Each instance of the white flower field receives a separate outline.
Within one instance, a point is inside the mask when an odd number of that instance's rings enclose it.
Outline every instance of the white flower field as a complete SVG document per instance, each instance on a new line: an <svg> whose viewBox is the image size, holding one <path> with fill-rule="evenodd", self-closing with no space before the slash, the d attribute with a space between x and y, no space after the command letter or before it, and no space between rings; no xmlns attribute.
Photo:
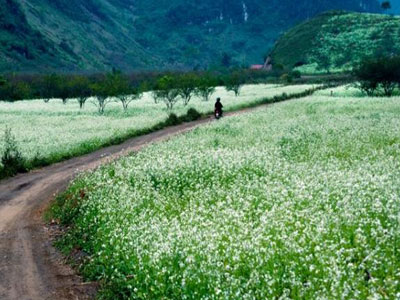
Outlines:
<svg viewBox="0 0 400 300"><path fill-rule="evenodd" d="M0 137L4 134L6 126L11 128L23 155L27 160L40 159L52 162L89 152L99 148L117 137L133 136L138 132L144 131L166 120L169 114L163 103L155 104L150 93L146 93L140 100L132 102L127 113L123 113L121 103L111 102L107 107L104 115L99 115L95 106L88 100L84 109L80 110L77 101L71 100L65 105L58 99L54 99L45 104L42 100L32 100L13 102L0 102ZM234 110L261 99L277 96L283 93L291 94L301 92L312 88L312 85L279 86L275 85L245 85L239 97L235 97L233 93L226 92L224 88L218 88L213 97L221 97L226 110ZM209 113L213 111L214 102L204 102L195 96L186 108L180 101L172 111L178 115L184 115L191 106L201 113ZM2 138L0 138L0 154L4 146Z"/></svg>
<svg viewBox="0 0 400 300"><path fill-rule="evenodd" d="M52 209L53 217L72 227L59 245L66 251L77 249L88 256L82 261L81 270L88 280L101 280L101 298L114 299L400 299L400 111L399 98L349 98L328 97L321 94L259 109L255 112L224 119L165 142L154 144L136 154L78 177ZM79 120L82 116L74 114L61 115L62 127L71 129L71 135L64 131L60 137L76 145L83 141L74 136L104 138L127 127L156 122L157 114L151 109L137 118L114 119L112 113L104 117L106 124L90 125L90 119L68 125L68 120ZM53 146L46 138L39 143L45 152L59 151L62 140ZM249 86L243 97L252 97ZM55 126L47 129L57 135ZM131 116L139 112L133 106ZM195 106L204 111L209 109L203 106ZM40 128L49 127L37 121ZM31 125L36 116L26 122Z"/></svg>

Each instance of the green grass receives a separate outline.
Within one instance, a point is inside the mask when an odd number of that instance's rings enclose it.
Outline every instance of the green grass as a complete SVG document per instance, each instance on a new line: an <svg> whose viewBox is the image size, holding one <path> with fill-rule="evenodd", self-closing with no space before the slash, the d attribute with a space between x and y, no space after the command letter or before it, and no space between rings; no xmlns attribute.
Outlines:
<svg viewBox="0 0 400 300"><path fill-rule="evenodd" d="M49 104L39 100L20 101L14 103L0 102L0 153L3 152L4 142L1 137L7 126L11 129L23 156L26 160L26 168L28 169L53 163L69 158L91 152L105 146L120 143L128 138L151 132L173 124L167 123L168 113L163 103L155 104L148 92L142 99L132 103L127 113L122 112L122 106L118 103L111 103L107 106L105 114L101 116L97 113L96 108L89 100L84 109L80 110L77 102L72 100L65 105L59 100L51 100ZM312 85L283 86L273 85L249 85L244 87L241 95L237 98L232 93L228 93L222 88L218 88L214 97L221 96L226 112L273 101L275 96L280 96L284 93L288 96L300 93L312 89ZM214 105L214 101L204 102L197 98L193 98L189 105L185 108L180 101L172 111L180 117L184 116L191 107L202 114L212 113Z"/></svg>
<svg viewBox="0 0 400 300"><path fill-rule="evenodd" d="M367 94L359 89L357 86L357 82L352 84L344 85L336 87L329 88L322 90L317 91L314 95L327 96L341 98L369 98ZM383 97L384 93L384 91L380 88L378 88L375 97ZM400 96L400 92L398 88L396 88L394 92L395 97L396 96Z"/></svg>
<svg viewBox="0 0 400 300"><path fill-rule="evenodd" d="M289 30L276 44L272 54L273 60L277 63L292 67L299 63L306 64L298 69L304 73L313 73L326 72L325 64L329 65L330 72L341 72L351 70L353 65L365 57L374 56L392 55L400 50L400 27L398 26L400 17L396 17L384 15L361 13L337 12L333 11L318 16Z"/></svg>
<svg viewBox="0 0 400 300"><path fill-rule="evenodd" d="M109 299L393 299L400 297L399 269L400 265L399 197L400 193L400 113L399 98L341 98L319 95L259 109L255 112L221 120L165 142L151 145L139 153L119 160L76 179L53 206L51 216L70 228L58 244L65 252L78 249L88 256L80 264L80 270L87 280L98 280L102 283L99 297Z"/></svg>

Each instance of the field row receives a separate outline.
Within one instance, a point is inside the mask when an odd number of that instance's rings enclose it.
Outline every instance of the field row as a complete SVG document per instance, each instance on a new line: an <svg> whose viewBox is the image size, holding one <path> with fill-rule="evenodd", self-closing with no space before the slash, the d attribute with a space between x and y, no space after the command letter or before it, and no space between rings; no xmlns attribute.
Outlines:
<svg viewBox="0 0 400 300"><path fill-rule="evenodd" d="M284 103L208 125L169 141L152 145L139 153L103 167L76 180L53 208L53 217L73 227L59 244L66 252L77 248L88 255L80 268L88 280L101 280L103 297L111 299L395 299L400 297L400 229L399 225L400 205L400 112L399 99L312 97Z"/></svg>
<svg viewBox="0 0 400 300"><path fill-rule="evenodd" d="M152 98L151 93L145 93L142 99L133 102L126 113L122 111L119 103L110 103L104 115L98 115L96 106L89 99L84 109L80 111L78 102L71 100L66 104L62 104L61 100L52 99L48 104L40 100L19 101L14 103L0 102L0 135L4 132L6 127L11 128L24 157L29 160L42 160L51 162L58 161L65 157L71 157L97 149L117 137L133 136L137 132L144 131L168 119L168 112L163 103L156 104ZM241 95L236 98L233 93L229 93L223 88L217 88L215 96L221 97L226 110L233 110L245 107L263 98L269 98L285 93L289 94L298 93L312 88L312 85L288 86L266 85L248 85L243 87ZM194 98L187 107L181 102L176 105L173 112L179 116L186 114L189 108L194 108L201 113L209 113L213 111L214 101L205 102L198 98ZM0 154L4 146L4 141L0 139Z"/></svg>

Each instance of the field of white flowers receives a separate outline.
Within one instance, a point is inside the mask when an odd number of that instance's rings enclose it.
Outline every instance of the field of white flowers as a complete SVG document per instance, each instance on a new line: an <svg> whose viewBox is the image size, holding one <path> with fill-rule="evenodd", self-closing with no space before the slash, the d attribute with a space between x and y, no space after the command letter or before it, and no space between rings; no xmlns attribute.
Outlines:
<svg viewBox="0 0 400 300"><path fill-rule="evenodd" d="M29 160L36 158L52 161L58 161L65 157L70 157L91 151L100 147L116 137L131 136L138 132L151 128L167 119L168 113L163 103L155 104L149 92L142 99L132 102L128 112L123 113L121 103L111 103L107 106L105 115L99 115L95 106L88 101L84 109L80 110L77 101L70 100L65 106L60 100L53 99L48 104L40 100L21 101L13 103L0 102L0 154L4 146L2 138L6 125L10 128L15 136L23 156ZM221 97L226 110L233 110L252 103L262 98L271 97L285 93L289 94L301 92L311 88L311 85L291 86L265 85L248 85L243 87L242 94L236 98L233 93L227 93L224 88L218 88L213 98ZM197 98L194 98L186 108L182 103L177 104L173 112L179 115L184 115L191 106L201 113L213 112L214 101L204 102Z"/></svg>
<svg viewBox="0 0 400 300"><path fill-rule="evenodd" d="M60 243L64 250L78 249L87 255L80 268L88 280L99 280L102 284L101 296L113 299L400 299L400 99L337 98L314 96L263 108L256 112L222 120L163 143L153 145L141 152L78 178L52 209L53 216L65 224L74 224Z"/></svg>
<svg viewBox="0 0 400 300"><path fill-rule="evenodd" d="M363 97L368 98L367 94L360 90L357 86L358 85L354 83L352 84L345 85L339 86L334 88L321 90L316 92L315 95L325 96L336 97L357 97L355 98ZM399 89L395 89L394 94L395 95L399 95L400 93ZM378 95L382 95L383 91L378 89L377 94Z"/></svg>

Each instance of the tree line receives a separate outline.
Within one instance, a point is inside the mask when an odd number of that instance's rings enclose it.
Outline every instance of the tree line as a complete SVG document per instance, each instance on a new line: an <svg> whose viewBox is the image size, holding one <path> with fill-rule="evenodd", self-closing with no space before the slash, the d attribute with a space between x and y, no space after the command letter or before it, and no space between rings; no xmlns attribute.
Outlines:
<svg viewBox="0 0 400 300"><path fill-rule="evenodd" d="M144 92L150 92L156 103L163 102L170 111L178 101L182 100L186 107L194 96L199 97L205 101L209 100L217 86L225 86L227 91L231 91L238 97L243 84L247 83L264 81L273 74L261 71L238 70L225 74L220 74L208 72L198 73L162 73L124 74L118 71L114 71L107 74L87 75L64 75L54 74L39 76L16 76L0 77L0 99L7 101L14 101L30 99L43 99L44 102L48 102L52 99L61 99L65 105L70 99L76 99L81 109L83 109L88 99L92 98L100 114L104 113L107 104L113 101L118 101L122 104L123 110L127 111L130 103L140 98Z"/></svg>

